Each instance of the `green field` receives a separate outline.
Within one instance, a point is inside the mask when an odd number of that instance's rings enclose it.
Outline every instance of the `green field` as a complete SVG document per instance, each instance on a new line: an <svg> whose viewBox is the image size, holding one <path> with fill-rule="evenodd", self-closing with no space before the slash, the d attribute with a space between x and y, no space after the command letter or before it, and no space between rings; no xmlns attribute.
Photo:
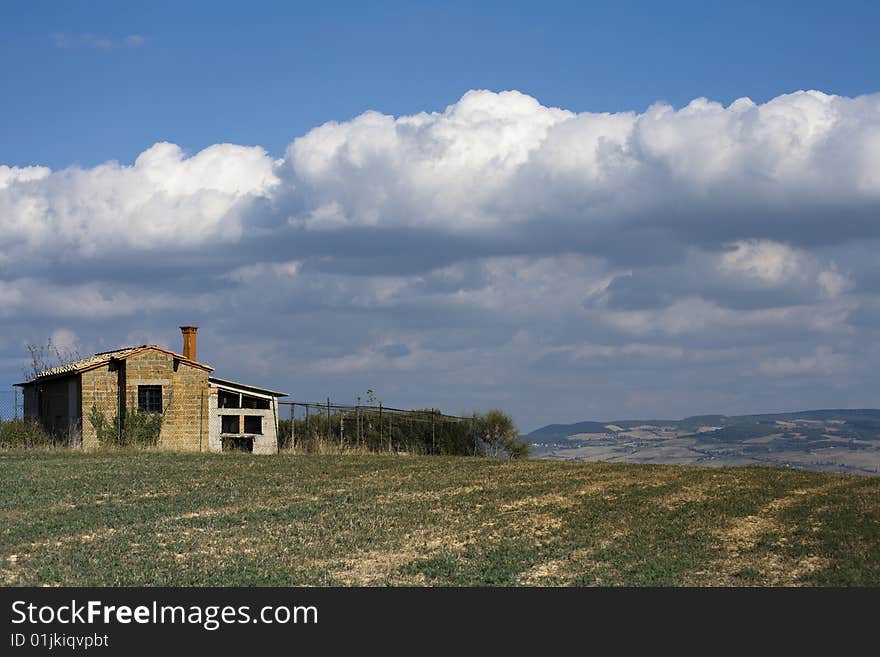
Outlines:
<svg viewBox="0 0 880 657"><path fill-rule="evenodd" d="M714 468L444 457L321 455L256 457L242 454L179 454L155 452L86 453L51 450L0 453L3 497L0 503L0 577L4 585L846 585L880 585L880 479L769 468Z"/></svg>

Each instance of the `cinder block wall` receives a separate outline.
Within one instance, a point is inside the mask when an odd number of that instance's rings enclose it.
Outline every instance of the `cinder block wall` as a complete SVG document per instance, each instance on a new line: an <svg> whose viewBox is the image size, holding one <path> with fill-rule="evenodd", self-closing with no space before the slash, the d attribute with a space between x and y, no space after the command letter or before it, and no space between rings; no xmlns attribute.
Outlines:
<svg viewBox="0 0 880 657"><path fill-rule="evenodd" d="M262 416L263 435L245 434L253 438L253 454L274 454L278 452L277 426L277 414L278 404L277 399L273 398L270 403L270 408L265 410L230 408L222 409L218 408L218 389L212 387L209 396L208 414L209 418L208 427L209 432L208 451L222 452L222 415L246 416Z"/></svg>

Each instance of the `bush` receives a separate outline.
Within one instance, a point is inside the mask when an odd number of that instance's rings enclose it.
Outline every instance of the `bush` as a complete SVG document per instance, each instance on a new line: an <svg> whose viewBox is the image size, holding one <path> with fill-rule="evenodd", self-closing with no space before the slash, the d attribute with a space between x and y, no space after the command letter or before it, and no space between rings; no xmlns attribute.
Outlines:
<svg viewBox="0 0 880 657"><path fill-rule="evenodd" d="M9 420L0 420L0 449L10 449L49 446L54 443L37 421L29 419L11 419Z"/></svg>
<svg viewBox="0 0 880 657"><path fill-rule="evenodd" d="M118 415L109 422L104 413L100 411L93 405L88 418L91 425L95 429L99 445L103 447L134 447L141 448L157 446L164 418L162 413L153 413L139 412L127 413L122 416L122 432L119 431L120 419Z"/></svg>
<svg viewBox="0 0 880 657"><path fill-rule="evenodd" d="M100 446L105 447L115 446L117 443L117 434L116 423L109 423L103 413L99 411L95 405L93 405L88 416L88 420L96 432L97 440Z"/></svg>

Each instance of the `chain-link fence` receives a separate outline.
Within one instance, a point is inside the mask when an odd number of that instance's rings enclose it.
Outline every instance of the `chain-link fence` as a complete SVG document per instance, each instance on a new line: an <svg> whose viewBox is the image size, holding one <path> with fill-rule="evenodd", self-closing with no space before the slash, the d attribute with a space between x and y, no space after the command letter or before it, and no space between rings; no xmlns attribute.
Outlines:
<svg viewBox="0 0 880 657"><path fill-rule="evenodd" d="M18 387L10 390L0 391L0 448L36 447L49 445L74 447L79 445L81 440L81 424L77 412L71 410L70 395L54 391L41 391L36 401L40 406L39 417L25 415L24 394Z"/></svg>
<svg viewBox="0 0 880 657"><path fill-rule="evenodd" d="M0 421L4 420L19 419L23 417L23 404L22 395L20 389L16 387L9 390L0 390Z"/></svg>
<svg viewBox="0 0 880 657"><path fill-rule="evenodd" d="M24 417L23 400L23 393L17 388L0 391L0 448L5 449L25 448L55 445L71 445L71 435L66 426L63 431L54 427L47 427L33 419ZM73 435L77 436L79 431L74 431Z"/></svg>

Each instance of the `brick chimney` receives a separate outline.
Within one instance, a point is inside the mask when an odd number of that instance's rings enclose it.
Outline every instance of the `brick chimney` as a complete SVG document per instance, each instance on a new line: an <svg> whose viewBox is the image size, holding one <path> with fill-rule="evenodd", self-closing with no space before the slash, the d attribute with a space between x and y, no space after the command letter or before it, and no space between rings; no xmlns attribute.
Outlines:
<svg viewBox="0 0 880 657"><path fill-rule="evenodd" d="M183 356L190 360L195 361L197 355L196 336L199 326L179 326L183 339Z"/></svg>

